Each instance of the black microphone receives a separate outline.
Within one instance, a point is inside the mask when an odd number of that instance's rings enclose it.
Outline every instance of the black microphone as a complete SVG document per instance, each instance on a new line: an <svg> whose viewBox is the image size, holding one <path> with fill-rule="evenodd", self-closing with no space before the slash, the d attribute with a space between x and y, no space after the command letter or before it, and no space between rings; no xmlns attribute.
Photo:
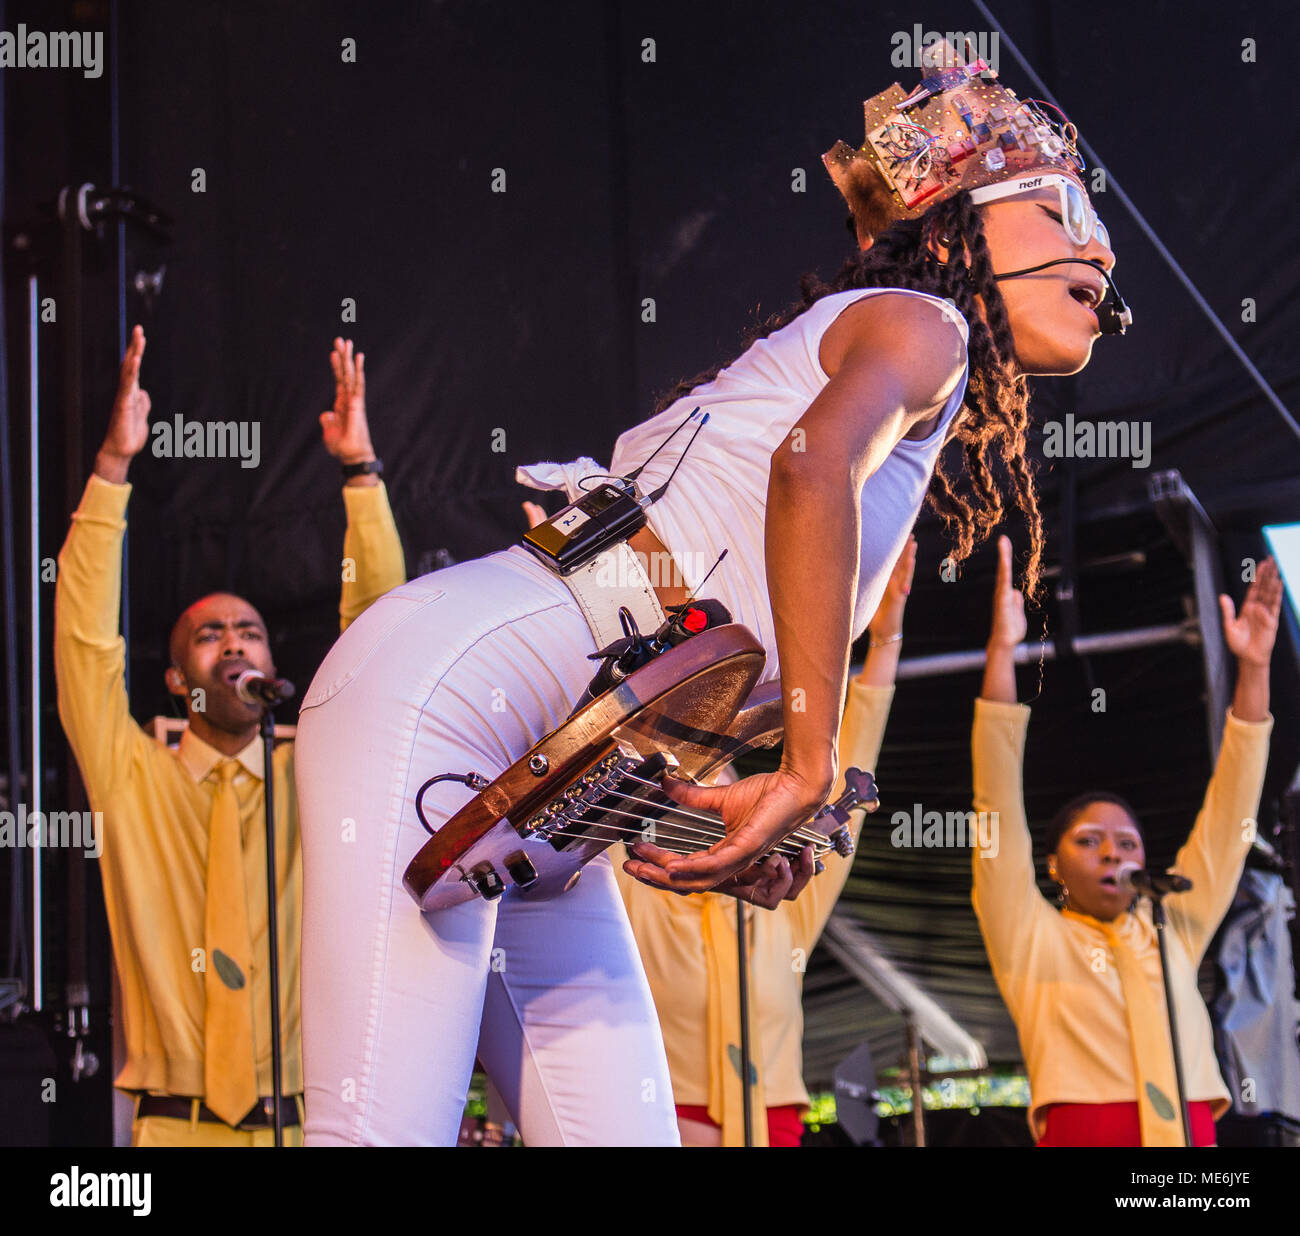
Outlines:
<svg viewBox="0 0 1300 1236"><path fill-rule="evenodd" d="M235 683L235 689L238 696L244 703L273 707L296 694L294 685L286 679L270 678L258 671L249 669L241 673Z"/></svg>
<svg viewBox="0 0 1300 1236"><path fill-rule="evenodd" d="M1113 301L1104 300L1098 304L1095 310L1102 333L1123 335L1133 320L1131 309L1126 305L1111 275L1099 261L1092 259L1070 258L1053 260L1035 266L994 276L996 281L1013 278L1032 273L1060 264L1085 264L1098 271L1106 282L1113 296Z"/></svg>
<svg viewBox="0 0 1300 1236"><path fill-rule="evenodd" d="M1145 894L1149 896L1162 896L1172 893L1179 893L1190 891L1193 886L1191 881L1184 877L1171 872L1152 872L1138 867L1133 863L1122 864L1116 878L1118 886L1126 891Z"/></svg>

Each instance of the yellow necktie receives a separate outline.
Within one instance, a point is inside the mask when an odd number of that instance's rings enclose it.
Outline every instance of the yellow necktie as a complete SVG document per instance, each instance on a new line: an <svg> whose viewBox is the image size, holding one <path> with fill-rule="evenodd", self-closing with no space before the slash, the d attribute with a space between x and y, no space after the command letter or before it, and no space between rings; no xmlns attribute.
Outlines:
<svg viewBox="0 0 1300 1236"><path fill-rule="evenodd" d="M1127 1014L1137 1087L1142 1146L1184 1146L1182 1123L1167 1012L1163 997L1148 981L1137 953L1115 925L1067 910L1069 916L1098 927L1107 940L1118 971Z"/></svg>
<svg viewBox="0 0 1300 1236"><path fill-rule="evenodd" d="M229 1124L238 1124L258 1100L251 984L252 951L244 877L240 809L232 781L241 766L228 758L216 766L218 782L209 822L205 922L205 1101L208 1107Z"/></svg>

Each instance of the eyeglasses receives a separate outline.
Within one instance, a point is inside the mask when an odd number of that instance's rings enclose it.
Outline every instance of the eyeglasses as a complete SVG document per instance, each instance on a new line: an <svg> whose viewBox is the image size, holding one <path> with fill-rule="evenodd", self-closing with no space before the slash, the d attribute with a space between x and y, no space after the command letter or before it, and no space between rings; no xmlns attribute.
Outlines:
<svg viewBox="0 0 1300 1236"><path fill-rule="evenodd" d="M1104 247L1110 248L1110 235L1080 185L1070 177L1058 174L1048 174L1012 180L975 189L970 192L971 202L977 205L1040 190L1055 188L1059 195L1060 211L1066 231L1073 243L1080 248L1085 247L1095 235Z"/></svg>

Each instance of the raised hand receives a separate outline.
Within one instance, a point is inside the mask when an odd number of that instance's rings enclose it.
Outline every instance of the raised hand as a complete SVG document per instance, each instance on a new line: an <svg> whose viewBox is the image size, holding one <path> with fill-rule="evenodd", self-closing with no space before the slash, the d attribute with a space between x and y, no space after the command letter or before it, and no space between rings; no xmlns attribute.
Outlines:
<svg viewBox="0 0 1300 1236"><path fill-rule="evenodd" d="M545 509L540 504L529 501L523 501L521 505L529 524L530 530L546 520L547 516Z"/></svg>
<svg viewBox="0 0 1300 1236"><path fill-rule="evenodd" d="M913 580L917 551L917 542L915 536L910 536L893 567L880 603L868 626L869 638L876 643L894 639L902 631L903 615Z"/></svg>
<svg viewBox="0 0 1300 1236"><path fill-rule="evenodd" d="M365 402L364 353L357 352L354 359L352 341L336 337L330 359L336 382L336 395L333 409L320 414L323 443L326 450L343 464L367 462L376 458L369 431Z"/></svg>
<svg viewBox="0 0 1300 1236"><path fill-rule="evenodd" d="M121 366L118 388L105 438L96 459L95 472L102 477L115 483L124 483L130 461L144 448L149 434L148 420L151 404L149 395L139 386L139 373L146 342L142 327L137 324L133 329Z"/></svg>
<svg viewBox="0 0 1300 1236"><path fill-rule="evenodd" d="M1275 561L1270 557L1260 564L1238 614L1229 596L1221 594L1219 600L1222 613L1225 639L1230 650L1240 661L1257 666L1268 667L1279 625L1283 587Z"/></svg>
<svg viewBox="0 0 1300 1236"><path fill-rule="evenodd" d="M1012 586L1012 546L1009 538L1003 534L998 540L999 559L995 583L989 646L1008 649L1013 649L1025 639L1027 631L1023 594Z"/></svg>

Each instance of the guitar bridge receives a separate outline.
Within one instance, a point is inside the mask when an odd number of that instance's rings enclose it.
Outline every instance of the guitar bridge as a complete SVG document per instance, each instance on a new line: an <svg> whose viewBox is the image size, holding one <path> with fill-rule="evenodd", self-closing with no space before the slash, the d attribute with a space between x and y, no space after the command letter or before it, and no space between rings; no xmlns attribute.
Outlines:
<svg viewBox="0 0 1300 1236"><path fill-rule="evenodd" d="M593 841L608 844L623 840L630 845L641 839L653 840L653 823L677 805L664 798L659 782L662 773L678 765L672 754L660 752L646 758L631 748L622 748L602 758L518 828L521 835L532 841L547 842L559 852Z"/></svg>

